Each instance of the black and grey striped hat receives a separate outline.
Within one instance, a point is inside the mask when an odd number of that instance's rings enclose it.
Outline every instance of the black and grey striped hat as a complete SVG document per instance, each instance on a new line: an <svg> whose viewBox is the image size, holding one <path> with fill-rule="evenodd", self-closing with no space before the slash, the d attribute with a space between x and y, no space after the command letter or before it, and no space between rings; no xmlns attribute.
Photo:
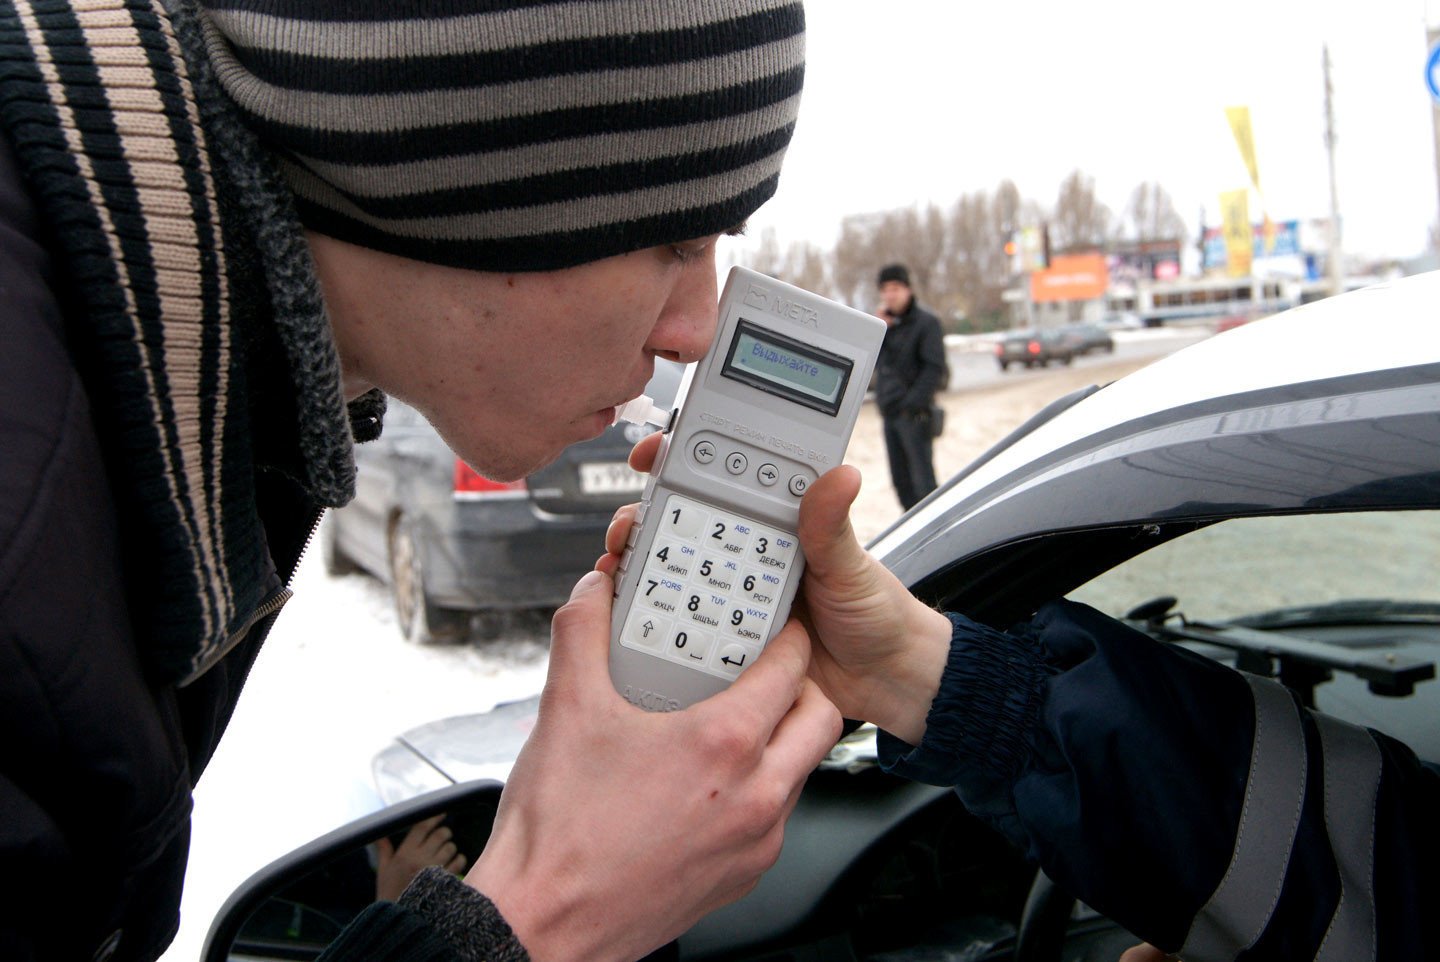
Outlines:
<svg viewBox="0 0 1440 962"><path fill-rule="evenodd" d="M804 18L800 0L202 0L207 43L219 79L264 143L277 155L307 227L354 243L411 258L479 270L547 270L724 231L745 220L776 188L782 157L793 131L803 77Z"/></svg>

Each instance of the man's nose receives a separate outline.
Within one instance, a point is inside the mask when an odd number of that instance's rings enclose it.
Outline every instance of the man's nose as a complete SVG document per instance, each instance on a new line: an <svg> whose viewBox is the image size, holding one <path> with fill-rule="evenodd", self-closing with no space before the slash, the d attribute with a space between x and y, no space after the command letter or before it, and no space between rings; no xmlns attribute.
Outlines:
<svg viewBox="0 0 1440 962"><path fill-rule="evenodd" d="M648 344L657 355L687 363L696 361L708 351L714 336L717 323L717 288L715 258L713 248L684 265L682 273L663 309Z"/></svg>

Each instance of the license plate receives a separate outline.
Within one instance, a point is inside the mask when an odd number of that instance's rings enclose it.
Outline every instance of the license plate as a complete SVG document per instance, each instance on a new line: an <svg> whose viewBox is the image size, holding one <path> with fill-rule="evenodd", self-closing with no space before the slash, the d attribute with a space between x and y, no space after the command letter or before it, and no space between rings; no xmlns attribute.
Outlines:
<svg viewBox="0 0 1440 962"><path fill-rule="evenodd" d="M579 469L580 490L582 494L604 494L642 492L647 480L646 476L633 470L626 464L618 462L580 464Z"/></svg>

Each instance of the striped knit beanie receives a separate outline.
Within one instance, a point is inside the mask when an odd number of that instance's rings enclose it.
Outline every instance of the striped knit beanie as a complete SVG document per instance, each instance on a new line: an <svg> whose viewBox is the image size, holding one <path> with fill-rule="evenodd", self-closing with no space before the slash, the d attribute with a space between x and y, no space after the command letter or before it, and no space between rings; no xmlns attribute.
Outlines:
<svg viewBox="0 0 1440 962"><path fill-rule="evenodd" d="M405 257L463 268L493 271L550 270L725 231L746 220L776 189L781 160L793 132L803 77L804 18L800 0L201 0L207 47L220 82L283 170L306 227L340 239Z"/></svg>

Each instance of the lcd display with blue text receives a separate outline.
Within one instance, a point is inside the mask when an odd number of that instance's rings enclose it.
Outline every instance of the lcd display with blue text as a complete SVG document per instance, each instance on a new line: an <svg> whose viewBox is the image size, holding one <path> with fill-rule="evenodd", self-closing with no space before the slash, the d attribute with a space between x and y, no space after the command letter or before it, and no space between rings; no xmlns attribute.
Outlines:
<svg viewBox="0 0 1440 962"><path fill-rule="evenodd" d="M851 360L802 343L740 319L722 371L724 376L746 383L768 393L781 396L832 416L837 415L853 365Z"/></svg>

